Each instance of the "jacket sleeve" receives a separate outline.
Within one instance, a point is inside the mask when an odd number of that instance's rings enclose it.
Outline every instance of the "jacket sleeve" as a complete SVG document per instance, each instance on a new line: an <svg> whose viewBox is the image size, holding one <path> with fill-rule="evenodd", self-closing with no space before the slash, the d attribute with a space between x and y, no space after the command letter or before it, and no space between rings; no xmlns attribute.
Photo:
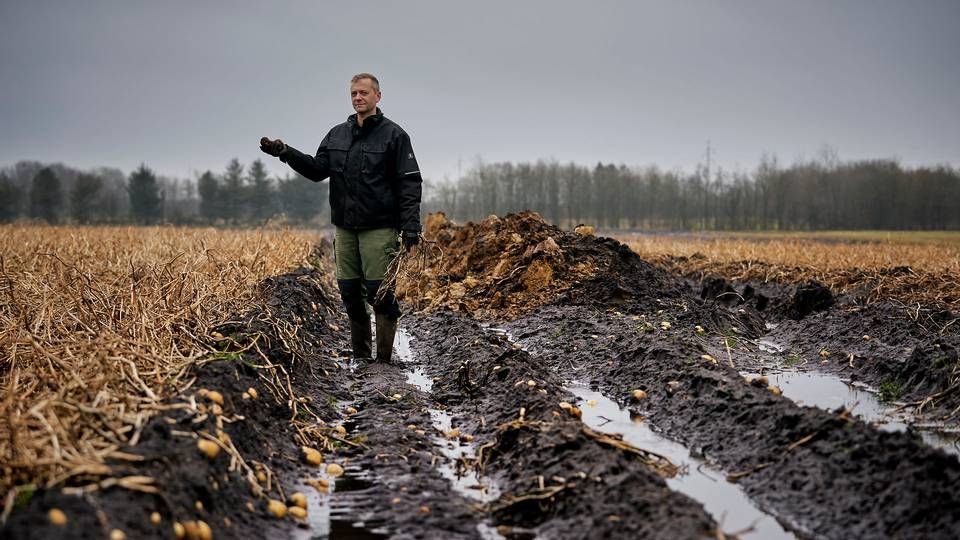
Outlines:
<svg viewBox="0 0 960 540"><path fill-rule="evenodd" d="M297 172L301 175L315 182L319 182L329 177L330 173L329 168L330 163L328 149L329 133L321 143L314 158L290 146L286 146L285 150L279 154L280 160L286 163Z"/></svg>
<svg viewBox="0 0 960 540"><path fill-rule="evenodd" d="M396 168L394 172L397 184L397 189L400 223L400 229L404 231L413 231L417 232L421 231L420 214L420 208L422 192L422 177L412 148L412 144L409 137L405 132L401 132L396 144L394 160Z"/></svg>

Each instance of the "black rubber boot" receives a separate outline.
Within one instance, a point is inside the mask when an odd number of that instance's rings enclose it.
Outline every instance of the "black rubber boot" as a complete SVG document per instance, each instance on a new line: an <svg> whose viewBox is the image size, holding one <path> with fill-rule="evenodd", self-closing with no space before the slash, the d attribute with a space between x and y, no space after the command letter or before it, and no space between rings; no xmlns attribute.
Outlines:
<svg viewBox="0 0 960 540"><path fill-rule="evenodd" d="M351 280L337 280L340 292L350 323L351 340L353 356L356 359L372 359L372 339L369 315L364 304L363 280L359 279Z"/></svg>
<svg viewBox="0 0 960 540"><path fill-rule="evenodd" d="M386 363L391 363L394 340L398 324L398 319L381 314L376 314L376 354L377 362Z"/></svg>
<svg viewBox="0 0 960 540"><path fill-rule="evenodd" d="M372 339L370 321L366 316L363 320L350 319L350 327L353 358L357 360L368 360L372 358Z"/></svg>

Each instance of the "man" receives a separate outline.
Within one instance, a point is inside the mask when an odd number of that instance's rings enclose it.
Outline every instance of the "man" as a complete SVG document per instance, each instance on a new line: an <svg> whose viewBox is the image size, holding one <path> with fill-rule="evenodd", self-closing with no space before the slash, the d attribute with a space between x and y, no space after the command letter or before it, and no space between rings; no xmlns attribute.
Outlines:
<svg viewBox="0 0 960 540"><path fill-rule="evenodd" d="M385 117L377 106L381 98L378 78L367 72L352 77L350 89L354 113L347 121L332 128L322 141L315 156L309 156L277 140L261 139L261 149L286 163L303 176L315 182L330 178L329 198L332 221L336 228L335 245L336 277L350 323L351 339L354 358L370 360L372 351L370 320L363 298L373 307L376 321L376 357L378 362L390 362L400 309L392 290L377 294L390 263L398 251L398 236L408 251L419 242L421 189L422 180L409 137L401 127Z"/></svg>

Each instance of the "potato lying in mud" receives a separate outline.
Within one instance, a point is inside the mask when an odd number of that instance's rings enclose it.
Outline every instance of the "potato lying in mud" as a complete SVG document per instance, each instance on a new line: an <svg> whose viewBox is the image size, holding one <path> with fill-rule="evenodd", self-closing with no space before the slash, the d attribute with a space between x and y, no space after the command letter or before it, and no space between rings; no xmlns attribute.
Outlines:
<svg viewBox="0 0 960 540"><path fill-rule="evenodd" d="M219 453L221 449L219 445L212 441L205 439L200 439L197 443L197 448L205 455L210 459L215 459Z"/></svg>
<svg viewBox="0 0 960 540"><path fill-rule="evenodd" d="M301 447L301 448L305 461L309 464L314 466L318 466L323 463L323 458L321 453L317 450L313 448L306 446Z"/></svg>

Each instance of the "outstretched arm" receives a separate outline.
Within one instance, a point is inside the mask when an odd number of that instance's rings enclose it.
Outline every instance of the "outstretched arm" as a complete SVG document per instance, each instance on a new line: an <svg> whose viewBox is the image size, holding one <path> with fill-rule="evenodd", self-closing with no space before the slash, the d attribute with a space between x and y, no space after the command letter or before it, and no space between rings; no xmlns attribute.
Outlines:
<svg viewBox="0 0 960 540"><path fill-rule="evenodd" d="M280 159L301 175L317 183L329 177L329 157L327 148L328 136L322 141L315 157L307 155L292 147L285 144L280 139L272 141L265 137L261 139L261 150Z"/></svg>

